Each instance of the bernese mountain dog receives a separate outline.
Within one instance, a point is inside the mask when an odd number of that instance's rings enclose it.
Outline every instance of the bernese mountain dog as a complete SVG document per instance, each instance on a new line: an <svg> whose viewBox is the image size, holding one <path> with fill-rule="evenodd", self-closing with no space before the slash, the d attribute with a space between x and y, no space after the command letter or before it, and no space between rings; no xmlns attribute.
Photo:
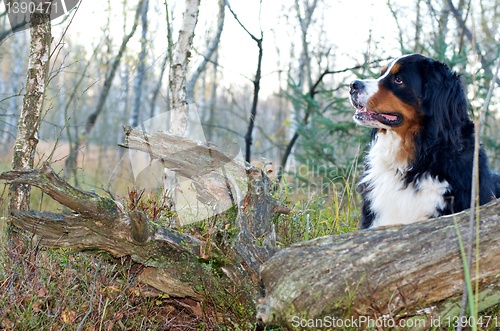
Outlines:
<svg viewBox="0 0 500 331"><path fill-rule="evenodd" d="M397 224L407 224L461 211L470 207L474 148L474 125L469 116L466 96L458 74L451 71L447 65L419 54L400 56L383 68L379 79L354 80L350 85L350 100L356 111L353 119L357 124L373 128L370 148L366 158L366 168L358 186L362 196L361 229ZM479 192L480 204L485 204L500 195L500 175L490 172L485 154L482 148L479 153Z"/></svg>

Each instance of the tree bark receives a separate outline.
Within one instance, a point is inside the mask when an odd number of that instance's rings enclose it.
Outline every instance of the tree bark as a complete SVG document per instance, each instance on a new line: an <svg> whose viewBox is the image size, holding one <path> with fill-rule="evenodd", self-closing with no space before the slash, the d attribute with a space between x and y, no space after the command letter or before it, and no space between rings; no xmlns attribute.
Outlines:
<svg viewBox="0 0 500 331"><path fill-rule="evenodd" d="M31 34L31 39L26 87L26 92L24 96L22 111L19 118L12 165L12 169L33 169L36 148L38 143L38 130L40 125L48 73L48 68L50 52L50 46L52 39L51 33L50 12L49 8L51 4L50 2L42 2L42 13L35 12L30 16ZM30 192L30 185L20 184L10 186L9 194L10 204L9 208L12 210L29 210Z"/></svg>
<svg viewBox="0 0 500 331"><path fill-rule="evenodd" d="M321 319L327 316L342 319L365 317L403 319L416 318L428 320L433 317L458 316L464 280L464 270L457 233L457 227L462 238L469 237L469 214L465 212L415 224L360 231L343 235L320 238L292 246L280 251L264 264L261 275L266 294L258 308L258 317L265 322L293 326L294 316L309 319ZM472 282L479 281L479 311L500 302L500 281L498 277L498 262L500 258L500 237L498 230L500 223L500 200L481 208L479 235L481 249L478 253L480 269L479 276L471 272Z"/></svg>
<svg viewBox="0 0 500 331"><path fill-rule="evenodd" d="M186 135L187 132L189 119L186 84L187 78L187 67L189 62L194 34L199 12L200 0L187 0L181 28L171 64L170 79L171 101L171 124L170 131L175 134L182 136Z"/></svg>

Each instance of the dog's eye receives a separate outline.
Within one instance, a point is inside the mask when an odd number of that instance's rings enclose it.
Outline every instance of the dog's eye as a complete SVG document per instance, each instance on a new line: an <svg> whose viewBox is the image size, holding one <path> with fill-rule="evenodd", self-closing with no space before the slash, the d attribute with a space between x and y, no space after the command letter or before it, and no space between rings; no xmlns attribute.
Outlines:
<svg viewBox="0 0 500 331"><path fill-rule="evenodd" d="M401 78L397 76L394 78L394 82L399 85L403 84L403 82Z"/></svg>

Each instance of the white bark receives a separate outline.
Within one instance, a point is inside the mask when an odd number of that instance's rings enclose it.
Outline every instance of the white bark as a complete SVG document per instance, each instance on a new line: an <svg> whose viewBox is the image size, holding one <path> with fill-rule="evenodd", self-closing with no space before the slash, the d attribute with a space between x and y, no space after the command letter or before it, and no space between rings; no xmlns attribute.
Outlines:
<svg viewBox="0 0 500 331"><path fill-rule="evenodd" d="M35 153L38 142L38 134L47 80L51 38L50 10L46 15L50 2L42 2L44 8L42 13L34 13L31 17L31 39L29 55L29 61L27 73L26 90L23 101L23 105L18 123L17 133L14 148L13 162L12 165L13 169L28 169L33 168ZM25 184L19 184L10 186L10 210L29 210L30 186Z"/></svg>
<svg viewBox="0 0 500 331"><path fill-rule="evenodd" d="M200 4L200 0L186 0L186 7L184 12L182 25L173 56L173 60L171 64L170 79L171 101L171 122L170 131L175 134L182 136L187 133L188 119L188 113L187 90L186 85L189 59L191 51L195 28L197 23Z"/></svg>

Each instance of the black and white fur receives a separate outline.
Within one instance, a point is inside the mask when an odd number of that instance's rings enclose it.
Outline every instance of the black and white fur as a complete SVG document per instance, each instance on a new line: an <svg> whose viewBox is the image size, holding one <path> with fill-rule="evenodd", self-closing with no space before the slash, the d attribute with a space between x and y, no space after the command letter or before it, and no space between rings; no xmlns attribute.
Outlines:
<svg viewBox="0 0 500 331"><path fill-rule="evenodd" d="M418 54L413 54L396 58L385 68L378 79L352 81L350 88L350 100L356 111L354 119L358 124L373 128L371 145L366 160L366 168L359 185L363 200L361 222L361 229L397 224L406 224L461 211L470 207L474 143L474 126L468 114L466 97L459 76L444 64ZM500 195L500 176L489 171L485 152L481 149L479 155L480 203L485 204Z"/></svg>

